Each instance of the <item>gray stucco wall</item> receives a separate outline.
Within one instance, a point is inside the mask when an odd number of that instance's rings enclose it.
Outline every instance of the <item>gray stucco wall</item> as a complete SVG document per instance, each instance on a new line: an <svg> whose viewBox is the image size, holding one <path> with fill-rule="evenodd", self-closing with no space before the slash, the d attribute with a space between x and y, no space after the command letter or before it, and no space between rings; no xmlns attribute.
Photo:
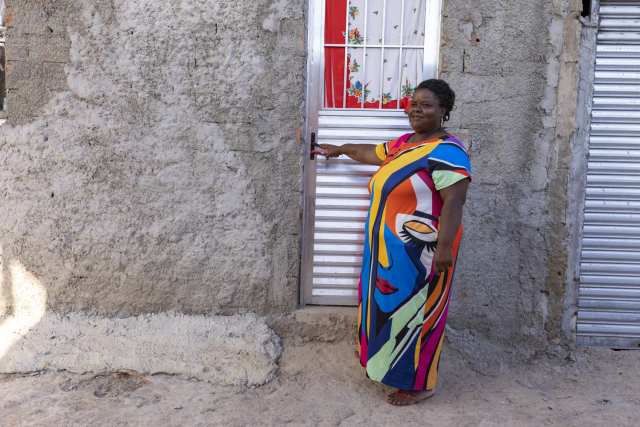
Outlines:
<svg viewBox="0 0 640 427"><path fill-rule="evenodd" d="M189 312L286 311L296 307L299 251L302 147L296 142L296 132L303 124L305 48L304 0L129 2L15 1L8 1L13 15L8 34L10 124L0 129L0 243L5 259L18 258L47 286L49 307L56 311L88 311L111 315L172 310ZM536 349L559 337L566 268L566 188L569 137L576 103L571 97L573 36L579 29L576 13L580 2L572 0L542 1L446 0L443 19L442 75L456 90L459 101L450 126L471 136L474 179L465 213L466 234L456 280L450 323L452 337L480 336L517 348Z"/></svg>
<svg viewBox="0 0 640 427"><path fill-rule="evenodd" d="M17 258L47 287L49 308L56 311L87 311L108 314L125 314L172 310L196 312L276 311L290 309L297 304L301 175L301 147L296 141L296 130L303 125L304 65L304 7L302 1L82 1L54 0L37 2L16 0L8 2L9 123L0 130L0 243L4 260ZM12 299L5 288L5 301Z"/></svg>
<svg viewBox="0 0 640 427"><path fill-rule="evenodd" d="M458 92L458 105L452 116L452 127L464 129L472 138L472 160L475 170L465 217L466 236L463 244L450 320L453 336L466 336L455 332L464 331L504 344L518 352L523 351L532 354L548 345L571 342L571 331L563 337L560 325L565 294L565 277L567 270L567 216L578 212L567 212L567 185L570 138L575 129L577 63L580 29L579 16L582 4L578 1L515 1L506 3L492 0L473 2L450 0L446 2L444 22L443 76Z"/></svg>

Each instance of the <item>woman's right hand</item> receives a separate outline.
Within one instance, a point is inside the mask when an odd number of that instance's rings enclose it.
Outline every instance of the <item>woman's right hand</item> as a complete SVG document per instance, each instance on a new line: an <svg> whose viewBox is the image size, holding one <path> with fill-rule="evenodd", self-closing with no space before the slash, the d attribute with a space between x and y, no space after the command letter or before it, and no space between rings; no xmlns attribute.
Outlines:
<svg viewBox="0 0 640 427"><path fill-rule="evenodd" d="M379 159L376 153L376 146L372 144L357 144L347 143L340 146L329 144L318 144L311 150L312 154L316 154L324 156L327 158L337 157L341 155L345 155L358 162L367 164L376 165L382 164L382 160Z"/></svg>
<svg viewBox="0 0 640 427"><path fill-rule="evenodd" d="M340 146L336 146L331 144L318 144L312 149L312 154L325 156L327 158L337 157L343 154Z"/></svg>

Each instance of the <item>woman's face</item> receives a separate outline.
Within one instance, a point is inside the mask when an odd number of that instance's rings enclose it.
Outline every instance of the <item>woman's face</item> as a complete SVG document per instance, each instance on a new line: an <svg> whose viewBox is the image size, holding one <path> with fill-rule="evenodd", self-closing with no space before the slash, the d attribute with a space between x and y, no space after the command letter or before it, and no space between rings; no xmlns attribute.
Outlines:
<svg viewBox="0 0 640 427"><path fill-rule="evenodd" d="M411 126L416 133L428 133L440 128L442 124L442 119L446 111L440 104L438 99L434 93L427 89L420 89L414 92L408 111L408 114Z"/></svg>

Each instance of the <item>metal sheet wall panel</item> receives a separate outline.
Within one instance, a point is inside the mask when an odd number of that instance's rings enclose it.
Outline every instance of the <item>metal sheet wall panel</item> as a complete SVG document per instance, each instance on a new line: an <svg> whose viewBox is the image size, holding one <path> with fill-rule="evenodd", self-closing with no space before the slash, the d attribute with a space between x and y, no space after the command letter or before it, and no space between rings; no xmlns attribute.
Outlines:
<svg viewBox="0 0 640 427"><path fill-rule="evenodd" d="M363 233L369 202L368 184L371 175L377 170L377 166L363 165L342 156L336 159L319 158L315 160L315 212L313 238L313 267L311 304L336 305L356 305L364 235ZM371 111L325 110L319 112L318 142L339 145L350 142L377 144L385 142L411 131L406 115L400 111Z"/></svg>
<svg viewBox="0 0 640 427"><path fill-rule="evenodd" d="M640 346L640 1L612 1L602 0L596 50L592 117L587 168L586 191L580 265L580 285L578 295L577 341L580 345L598 345L622 348Z"/></svg>

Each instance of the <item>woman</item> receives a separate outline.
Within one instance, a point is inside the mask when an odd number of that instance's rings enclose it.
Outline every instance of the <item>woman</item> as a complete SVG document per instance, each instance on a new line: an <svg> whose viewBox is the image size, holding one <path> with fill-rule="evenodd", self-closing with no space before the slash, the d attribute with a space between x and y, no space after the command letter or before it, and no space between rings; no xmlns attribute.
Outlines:
<svg viewBox="0 0 640 427"><path fill-rule="evenodd" d="M344 154L359 162L381 166L369 182L371 201L365 229L364 255L360 279L358 335L360 361L369 378L398 389L389 395L388 400L393 405L409 405L431 397L435 391L453 273L462 233L461 219L470 177L470 162L463 144L444 130L443 123L448 120L456 96L445 81L430 79L418 84L407 112L413 132L381 145L353 144L338 146L322 144L314 152L329 158Z"/></svg>

